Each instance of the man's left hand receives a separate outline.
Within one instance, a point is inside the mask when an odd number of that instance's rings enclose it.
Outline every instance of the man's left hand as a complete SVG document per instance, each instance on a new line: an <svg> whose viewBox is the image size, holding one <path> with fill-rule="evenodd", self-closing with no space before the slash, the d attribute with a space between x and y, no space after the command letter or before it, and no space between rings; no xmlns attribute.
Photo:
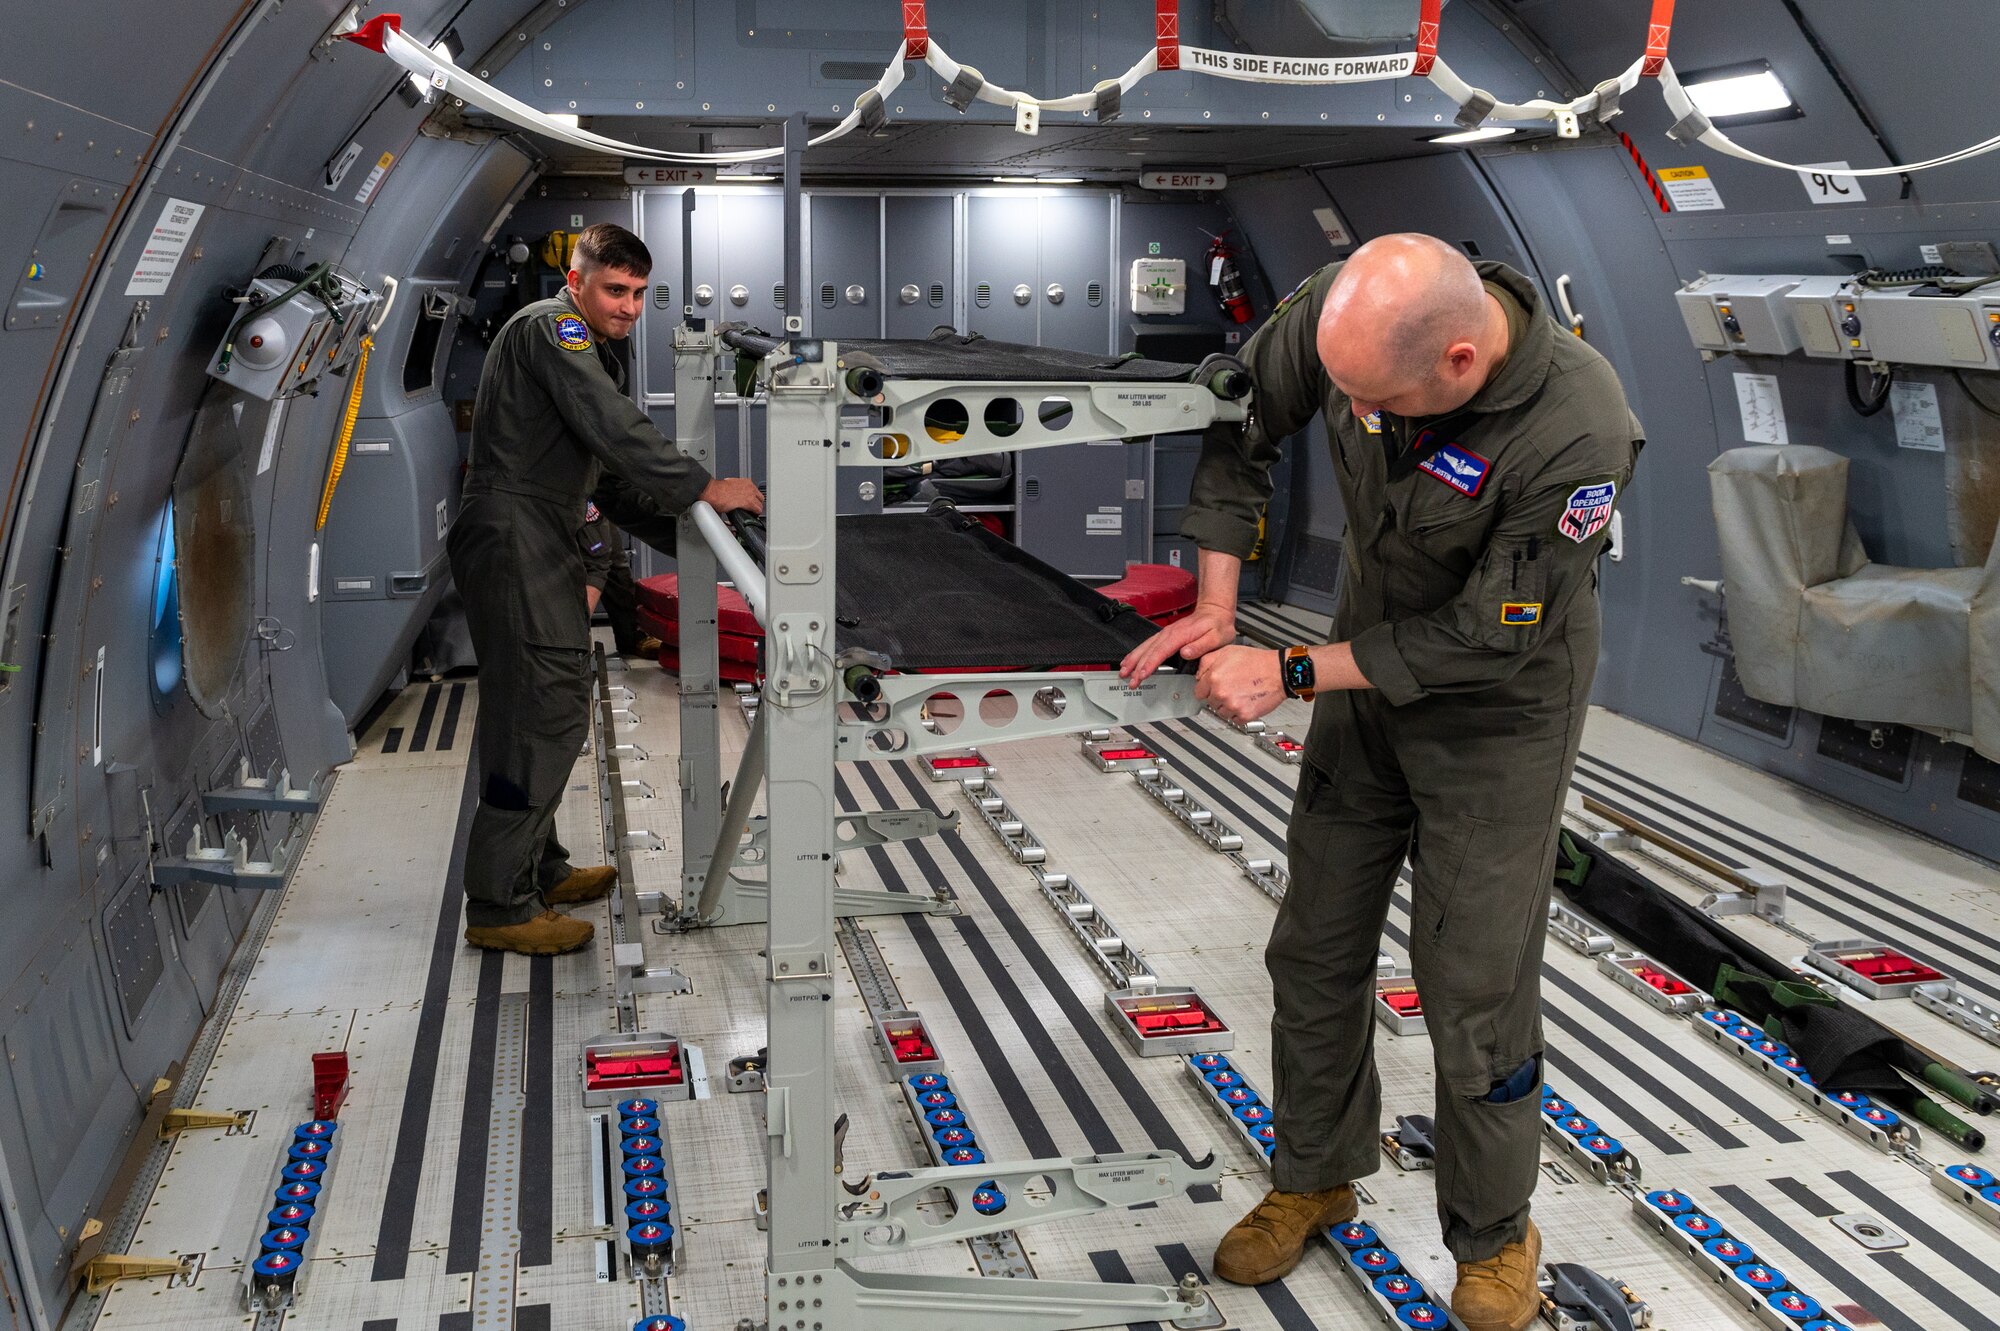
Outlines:
<svg viewBox="0 0 2000 1331"><path fill-rule="evenodd" d="M1237 723L1246 722L1270 714L1285 697L1280 674L1278 653L1272 649L1243 646L1227 646L1201 656L1195 694L1226 720Z"/></svg>

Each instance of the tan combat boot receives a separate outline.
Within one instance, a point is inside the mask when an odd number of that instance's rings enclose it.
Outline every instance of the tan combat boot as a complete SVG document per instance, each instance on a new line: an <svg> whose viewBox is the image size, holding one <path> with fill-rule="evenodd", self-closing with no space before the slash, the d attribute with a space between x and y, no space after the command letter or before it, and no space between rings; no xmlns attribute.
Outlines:
<svg viewBox="0 0 2000 1331"><path fill-rule="evenodd" d="M647 659L657 659L663 644L661 639L648 634L640 639L635 654Z"/></svg>
<svg viewBox="0 0 2000 1331"><path fill-rule="evenodd" d="M476 947L534 955L549 955L570 952L588 943L594 935L594 927L586 921L576 920L553 910L547 910L542 915L522 923L504 926L468 927L464 935L466 942Z"/></svg>
<svg viewBox="0 0 2000 1331"><path fill-rule="evenodd" d="M1531 1221L1523 1240L1505 1245L1497 1255L1482 1262L1458 1263L1456 1284L1451 1300L1451 1311L1464 1323L1468 1331L1522 1331L1537 1317L1540 1304L1537 1286L1541 1241L1538 1231Z"/></svg>
<svg viewBox="0 0 2000 1331"><path fill-rule="evenodd" d="M617 883L618 871L614 866L595 866L587 868L573 869L558 885L543 892L544 901L551 906L581 903L600 899L606 896Z"/></svg>
<svg viewBox="0 0 2000 1331"><path fill-rule="evenodd" d="M1308 1237L1324 1227L1351 1219L1358 1213L1353 1187L1345 1184L1308 1194L1273 1190L1223 1237L1215 1253L1214 1272L1223 1279L1239 1285L1261 1285L1283 1277L1299 1263Z"/></svg>

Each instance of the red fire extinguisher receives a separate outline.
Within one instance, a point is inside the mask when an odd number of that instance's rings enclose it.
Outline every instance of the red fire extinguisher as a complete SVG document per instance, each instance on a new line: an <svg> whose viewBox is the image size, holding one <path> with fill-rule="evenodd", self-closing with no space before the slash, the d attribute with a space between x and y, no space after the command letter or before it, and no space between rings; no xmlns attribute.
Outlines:
<svg viewBox="0 0 2000 1331"><path fill-rule="evenodd" d="M1209 284L1213 287L1224 310L1239 324L1249 322L1254 316L1254 311L1243 284L1235 259L1237 251L1226 239L1229 232L1213 237L1207 256L1209 263Z"/></svg>

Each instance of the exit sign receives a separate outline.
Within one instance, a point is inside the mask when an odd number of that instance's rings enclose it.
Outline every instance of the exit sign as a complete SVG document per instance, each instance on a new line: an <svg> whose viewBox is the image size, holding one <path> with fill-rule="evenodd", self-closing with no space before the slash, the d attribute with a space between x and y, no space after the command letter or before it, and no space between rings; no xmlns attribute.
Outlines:
<svg viewBox="0 0 2000 1331"><path fill-rule="evenodd" d="M699 167L677 167L626 163L624 170L625 179L628 184L641 185L701 184L710 178L709 170Z"/></svg>
<svg viewBox="0 0 2000 1331"><path fill-rule="evenodd" d="M1141 172L1138 183L1143 188L1151 190L1216 190L1226 187L1227 177L1224 172L1213 170L1156 170L1148 169Z"/></svg>

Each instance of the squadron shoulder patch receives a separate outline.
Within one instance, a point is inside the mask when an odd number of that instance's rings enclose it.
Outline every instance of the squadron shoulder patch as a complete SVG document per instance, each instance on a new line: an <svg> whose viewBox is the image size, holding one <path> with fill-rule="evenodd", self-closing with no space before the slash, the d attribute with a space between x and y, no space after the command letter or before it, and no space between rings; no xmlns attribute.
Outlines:
<svg viewBox="0 0 2000 1331"><path fill-rule="evenodd" d="M1381 414L1379 410L1367 414L1359 418L1364 429L1369 435L1380 435L1382 431Z"/></svg>
<svg viewBox="0 0 2000 1331"><path fill-rule="evenodd" d="M1516 626L1530 626L1540 623L1543 607L1542 603L1502 603L1500 618L1503 625Z"/></svg>
<svg viewBox="0 0 2000 1331"><path fill-rule="evenodd" d="M1558 533L1580 544L1601 530L1609 523L1616 499L1617 485L1614 479L1579 486L1570 493L1557 523Z"/></svg>
<svg viewBox="0 0 2000 1331"><path fill-rule="evenodd" d="M581 319L573 315L562 315L557 318L555 326L556 338L559 346L568 351L582 351L591 349L592 343L587 324Z"/></svg>

